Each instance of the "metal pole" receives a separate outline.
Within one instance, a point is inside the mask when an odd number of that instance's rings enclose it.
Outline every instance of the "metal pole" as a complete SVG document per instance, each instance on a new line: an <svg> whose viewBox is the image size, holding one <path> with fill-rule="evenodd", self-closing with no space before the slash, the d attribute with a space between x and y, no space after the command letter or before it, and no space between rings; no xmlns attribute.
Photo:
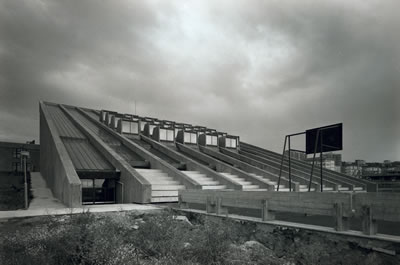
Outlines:
<svg viewBox="0 0 400 265"><path fill-rule="evenodd" d="M288 138L288 143L289 155L288 159L289 159L288 163L289 167L289 192L291 192L291 146L290 135Z"/></svg>
<svg viewBox="0 0 400 265"><path fill-rule="evenodd" d="M288 136L285 136L284 145L282 155L280 167L279 174L278 182L277 187L277 191L279 191L279 187L280 183L281 175L284 159L286 146L286 141Z"/></svg>
<svg viewBox="0 0 400 265"><path fill-rule="evenodd" d="M95 179L92 179L92 202L93 206L95 204L96 196L95 183Z"/></svg>
<svg viewBox="0 0 400 265"><path fill-rule="evenodd" d="M318 141L320 130L318 130L317 133L315 144L313 157L312 164L310 179L309 184L308 191L310 192L313 175L313 172L314 168L315 158L317 150Z"/></svg>
<svg viewBox="0 0 400 265"><path fill-rule="evenodd" d="M323 160L322 156L323 152L323 136L322 131L323 133L322 129L320 133L321 134L320 145L320 182L321 192L323 192L323 168L322 164Z"/></svg>
<svg viewBox="0 0 400 265"><path fill-rule="evenodd" d="M26 157L24 157L24 185L25 195L24 193L25 197L25 209L28 209L28 187L27 182L26 165Z"/></svg>

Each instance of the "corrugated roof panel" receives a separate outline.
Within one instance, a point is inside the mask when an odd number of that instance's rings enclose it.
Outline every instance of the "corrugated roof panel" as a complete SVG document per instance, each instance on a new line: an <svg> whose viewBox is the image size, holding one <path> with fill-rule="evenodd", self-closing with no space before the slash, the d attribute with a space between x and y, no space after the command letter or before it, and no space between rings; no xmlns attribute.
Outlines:
<svg viewBox="0 0 400 265"><path fill-rule="evenodd" d="M64 144L70 156L76 170L113 170L114 168L90 143L86 140L73 139L69 138L62 138Z"/></svg>
<svg viewBox="0 0 400 265"><path fill-rule="evenodd" d="M81 139L86 139L86 138L76 127L72 122L59 107L60 106L50 105L46 105L46 107L57 129L60 136L63 137L69 137Z"/></svg>
<svg viewBox="0 0 400 265"><path fill-rule="evenodd" d="M107 132L102 128L84 116L77 110L72 108L67 108L74 117L76 119L82 122L86 127L87 128L93 132L98 136L106 143L110 145L120 145L120 141L118 140Z"/></svg>

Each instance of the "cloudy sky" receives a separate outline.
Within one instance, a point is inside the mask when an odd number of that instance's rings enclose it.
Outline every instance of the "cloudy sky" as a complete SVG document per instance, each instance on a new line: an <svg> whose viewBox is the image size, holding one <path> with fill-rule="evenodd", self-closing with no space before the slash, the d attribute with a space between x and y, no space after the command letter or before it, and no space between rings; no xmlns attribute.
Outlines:
<svg viewBox="0 0 400 265"><path fill-rule="evenodd" d="M303 131L309 128L340 122L344 123L344 149L342 153L345 160L364 159L368 161L400 160L400 15L400 1L373 0L301 1L216 1L106 1L0 0L0 140L23 141L39 138L38 101L43 100L133 113L137 102L137 114L207 126L241 136L242 140L281 152L285 134ZM299 138L295 147L304 149L304 139Z"/></svg>

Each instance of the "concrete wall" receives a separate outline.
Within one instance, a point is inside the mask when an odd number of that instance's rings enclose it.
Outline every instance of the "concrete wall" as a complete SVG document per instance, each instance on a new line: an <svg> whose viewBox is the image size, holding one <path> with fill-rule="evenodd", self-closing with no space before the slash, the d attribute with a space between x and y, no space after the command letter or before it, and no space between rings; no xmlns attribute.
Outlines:
<svg viewBox="0 0 400 265"><path fill-rule="evenodd" d="M56 128L49 116L45 105L41 101L40 106L40 166L42 175L45 179L47 184L52 191L54 196L58 198L62 202L69 207L80 207L82 203L81 183L68 154L59 136Z"/></svg>
<svg viewBox="0 0 400 265"><path fill-rule="evenodd" d="M110 129L88 115L82 110L78 109L80 112L82 114L90 120L96 123L100 127L102 128L122 143L126 147L146 160L149 161L152 169L159 169L166 173L170 176L181 182L186 188L193 189L201 189L201 185L194 181L190 178L165 161L154 155L148 151L144 148L134 143L124 136ZM145 124L147 129L149 124ZM122 169L121 171L121 177L122 175Z"/></svg>
<svg viewBox="0 0 400 265"><path fill-rule="evenodd" d="M30 171L40 171L40 146L36 144L29 144L9 142L0 142L0 171L4 171L8 172L16 170L14 166L13 167L13 162L20 162L20 158L16 158L15 155L16 149L19 148L29 151L30 157L27 162L30 164Z"/></svg>
<svg viewBox="0 0 400 265"><path fill-rule="evenodd" d="M74 115L71 110L61 106L62 110L69 116L76 127L80 129L82 133L86 136L94 147L116 168L120 171L120 179L116 189L117 195L117 203L129 203L133 202L140 203L149 203L151 200L151 184L139 174L126 160L113 150L110 146L106 144L95 134L84 125L83 122ZM110 128L91 117L83 111L79 112L89 119L97 123L102 128L111 133L116 133Z"/></svg>
<svg viewBox="0 0 400 265"><path fill-rule="evenodd" d="M201 190L197 191L193 190L189 191L181 190L179 193L179 201L181 206L189 203L202 204L206 204L207 212L215 212L218 214L228 214L226 207L253 209L261 209L261 216L262 220L273 220L275 216L274 212L279 212L328 216L332 216L335 221L335 230L340 231L345 231L350 229L350 223L358 218L361 220L363 233L369 235L375 235L378 231L377 221L400 222L400 194L381 193L313 193L291 192L269 192L247 191L210 191Z"/></svg>

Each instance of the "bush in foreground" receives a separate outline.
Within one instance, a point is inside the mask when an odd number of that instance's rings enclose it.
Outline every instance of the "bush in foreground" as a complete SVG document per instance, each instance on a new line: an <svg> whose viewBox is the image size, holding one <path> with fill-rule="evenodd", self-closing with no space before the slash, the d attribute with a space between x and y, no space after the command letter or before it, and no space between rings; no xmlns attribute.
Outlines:
<svg viewBox="0 0 400 265"><path fill-rule="evenodd" d="M34 265L59 264L97 264L179 264L186 265L201 264L249 264L250 256L242 255L240 263L229 257L234 244L239 243L240 238L229 223L224 221L206 219L196 225L176 220L171 212L166 211L160 214L144 215L135 214L99 216L89 213L59 217L48 217L48 220L41 225L37 225L28 231L8 233L0 241L1 253L0 251L1 264L30 264Z"/></svg>

